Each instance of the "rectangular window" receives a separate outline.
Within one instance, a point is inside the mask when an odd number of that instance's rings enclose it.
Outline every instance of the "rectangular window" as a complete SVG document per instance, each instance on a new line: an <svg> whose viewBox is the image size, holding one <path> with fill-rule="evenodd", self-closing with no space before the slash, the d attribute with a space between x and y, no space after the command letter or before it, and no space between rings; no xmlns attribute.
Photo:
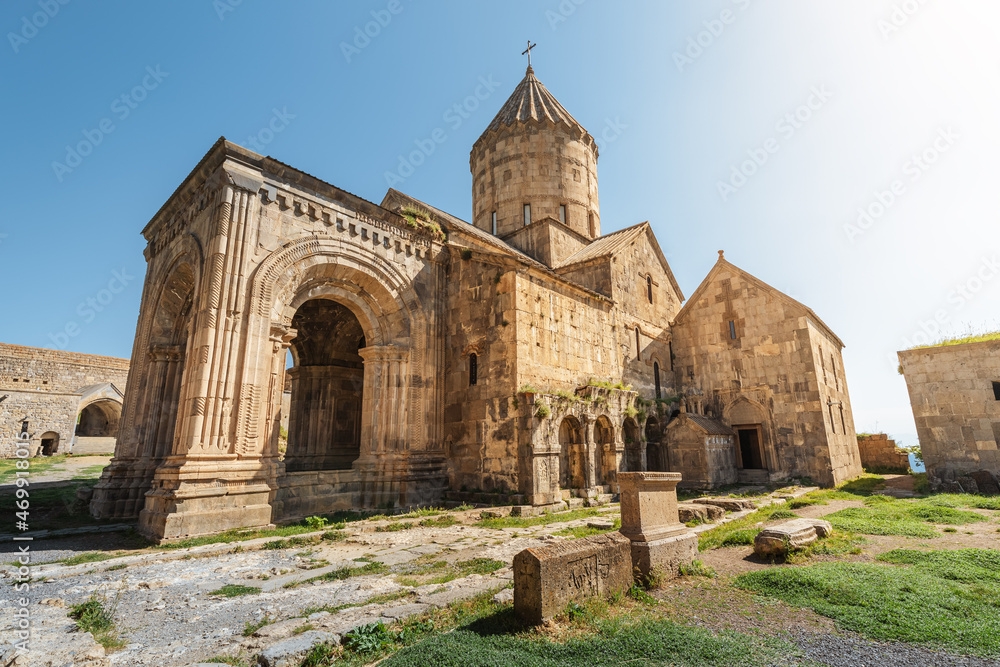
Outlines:
<svg viewBox="0 0 1000 667"><path fill-rule="evenodd" d="M668 348L670 360L670 370L673 371L674 367L675 356L672 347L672 340L668 344Z"/></svg>
<svg viewBox="0 0 1000 667"><path fill-rule="evenodd" d="M840 419L842 427L842 433L846 433L846 424L844 414L843 406L841 405L839 409L840 413Z"/></svg>
<svg viewBox="0 0 1000 667"><path fill-rule="evenodd" d="M834 415L832 409L832 404L828 405L830 421L832 431L835 435L836 432L834 419Z"/></svg>
<svg viewBox="0 0 1000 667"><path fill-rule="evenodd" d="M591 238L596 237L596 227L593 212L589 212L588 219L588 223L589 231Z"/></svg>
<svg viewBox="0 0 1000 667"><path fill-rule="evenodd" d="M559 219L562 224L567 224L567 216L566 205L562 204L559 207Z"/></svg>
<svg viewBox="0 0 1000 667"><path fill-rule="evenodd" d="M493 211L491 215L491 224L492 234L495 235L497 234L497 212Z"/></svg>
<svg viewBox="0 0 1000 667"><path fill-rule="evenodd" d="M1000 382L993 381L992 385L994 396L996 400L1000 401Z"/></svg>
<svg viewBox="0 0 1000 667"><path fill-rule="evenodd" d="M524 226L527 226L531 224L531 209L530 204L524 204L523 207Z"/></svg>
<svg viewBox="0 0 1000 667"><path fill-rule="evenodd" d="M731 320L730 322L729 320L729 328L730 338L734 340L736 339L736 337L735 322Z"/></svg>

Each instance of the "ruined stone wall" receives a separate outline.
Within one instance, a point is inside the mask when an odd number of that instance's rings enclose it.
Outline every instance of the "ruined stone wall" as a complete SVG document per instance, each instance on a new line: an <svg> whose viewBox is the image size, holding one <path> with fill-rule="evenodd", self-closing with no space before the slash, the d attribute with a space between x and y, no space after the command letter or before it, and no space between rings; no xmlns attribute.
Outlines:
<svg viewBox="0 0 1000 667"><path fill-rule="evenodd" d="M20 434L22 421L28 421L28 431L31 435L33 452L40 448L42 435L52 433L58 434L58 448L55 453L69 452L73 437L80 404L81 390L88 386L110 382L125 391L129 360L123 359L6 344L0 344L0 396L8 395L0 404L0 459L14 455L14 439Z"/></svg>
<svg viewBox="0 0 1000 667"><path fill-rule="evenodd" d="M1000 352L1000 340L987 341L909 350L898 353L908 390L921 449L930 481L936 485L950 485L971 473L986 471L1000 477Z"/></svg>
<svg viewBox="0 0 1000 667"><path fill-rule="evenodd" d="M858 448L863 467L868 471L885 470L900 470L905 471L909 469L909 457L907 452L897 447L895 441L888 438L888 434L872 434L870 435L858 435Z"/></svg>
<svg viewBox="0 0 1000 667"><path fill-rule="evenodd" d="M477 257L462 260L456 251L448 267L448 290L445 316L447 341L443 379L445 389L444 432L446 455L449 462L449 486L455 490L514 491L518 490L515 403L515 316L514 312L516 272ZM476 354L477 371L476 384L470 385L471 354Z"/></svg>
<svg viewBox="0 0 1000 667"><path fill-rule="evenodd" d="M773 479L803 474L824 485L832 485L861 473L860 460L843 462L840 450L832 452L837 461L831 462L831 451L839 445L831 442L832 430L828 421L826 399L831 396L845 400L845 420L849 428L843 439L855 440L839 353L837 359L841 382L841 392L819 382L819 363L814 357L814 333L804 309L745 277L742 273L725 265L673 328L676 380L689 392L700 393L716 415L731 425L741 423L756 411L762 426L767 467ZM729 333L732 320L735 338ZM838 409L836 427L840 429Z"/></svg>

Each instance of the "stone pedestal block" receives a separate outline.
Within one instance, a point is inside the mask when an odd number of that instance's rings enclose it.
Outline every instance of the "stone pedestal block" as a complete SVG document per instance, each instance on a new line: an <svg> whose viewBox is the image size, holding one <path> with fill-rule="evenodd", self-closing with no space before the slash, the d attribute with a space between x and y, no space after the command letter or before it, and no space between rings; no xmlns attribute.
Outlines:
<svg viewBox="0 0 1000 667"><path fill-rule="evenodd" d="M634 574L648 578L654 571L661 576L676 576L680 564L694 559L697 554L697 536L679 521L676 487L683 477L678 473L648 472L618 473L622 521L621 533L632 542L631 551Z"/></svg>
<svg viewBox="0 0 1000 667"><path fill-rule="evenodd" d="M679 566L683 563L689 563L697 558L698 550L698 539L696 534L689 531L677 535L649 542L631 542L631 553L634 571L638 573L643 577L649 577L651 573L661 577L673 578L679 575Z"/></svg>
<svg viewBox="0 0 1000 667"><path fill-rule="evenodd" d="M562 612L570 601L580 601L592 596L608 596L628 589L633 582L632 569L631 541L617 533L609 533L576 540L569 540L545 547L526 549L515 556L513 563L514 585L514 610L527 623L537 624Z"/></svg>

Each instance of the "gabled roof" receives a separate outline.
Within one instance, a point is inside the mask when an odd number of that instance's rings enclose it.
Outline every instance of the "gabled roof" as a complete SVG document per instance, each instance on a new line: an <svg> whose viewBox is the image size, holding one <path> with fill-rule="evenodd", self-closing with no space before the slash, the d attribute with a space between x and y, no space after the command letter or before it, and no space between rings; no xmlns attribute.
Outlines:
<svg viewBox="0 0 1000 667"><path fill-rule="evenodd" d="M518 123L545 122L564 127L581 135L581 139L592 147L596 156L597 150L596 143L583 126L567 111L535 76L533 69L529 64L525 76L475 143L474 148L490 133Z"/></svg>
<svg viewBox="0 0 1000 667"><path fill-rule="evenodd" d="M665 258L648 221L599 237L588 245L564 260L555 267L560 273L572 266L615 255L645 234L680 301L684 302L684 296Z"/></svg>
<svg viewBox="0 0 1000 667"><path fill-rule="evenodd" d="M512 255L521 260L543 268L547 268L541 263L495 236L457 217L390 187L382 201L381 207L392 210L395 203L402 206L409 205L424 209L432 215L438 223L445 227L447 232L455 231L472 237L480 242L493 247L503 253Z"/></svg>
<svg viewBox="0 0 1000 667"><path fill-rule="evenodd" d="M814 321L820 329L826 333L842 348L846 347L842 341L812 309L747 272L732 264L725 259L722 251L719 251L719 259L686 303L678 312L674 319L674 323L681 323L691 310L695 308L703 293L722 271L727 270L736 274L760 288L770 293L780 300Z"/></svg>

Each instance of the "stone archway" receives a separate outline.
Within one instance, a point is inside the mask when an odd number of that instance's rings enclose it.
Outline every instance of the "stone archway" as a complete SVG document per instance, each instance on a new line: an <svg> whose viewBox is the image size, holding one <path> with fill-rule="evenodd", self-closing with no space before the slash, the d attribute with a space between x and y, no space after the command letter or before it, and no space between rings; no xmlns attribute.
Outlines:
<svg viewBox="0 0 1000 667"><path fill-rule="evenodd" d="M654 417L649 417L646 422L644 431L645 433L647 457L647 470L659 472L669 472L669 460L667 450L663 443L663 439L658 420Z"/></svg>
<svg viewBox="0 0 1000 667"><path fill-rule="evenodd" d="M101 399L84 406L79 415L75 434L80 437L101 438L112 438L117 437L122 407L120 402L110 399Z"/></svg>
<svg viewBox="0 0 1000 667"><path fill-rule="evenodd" d="M615 484L616 480L617 460L613 425L607 416L601 415L595 422L594 431L598 464L597 468L598 474L597 485Z"/></svg>
<svg viewBox="0 0 1000 667"><path fill-rule="evenodd" d="M37 453L42 456L50 456L54 455L58 452L60 437L58 433L53 431L44 432L40 437L40 447Z"/></svg>
<svg viewBox="0 0 1000 667"><path fill-rule="evenodd" d="M623 422L622 429L623 439L625 447L625 456L623 462L625 471L633 472L642 471L642 463L640 433L638 425L632 417L626 417Z"/></svg>
<svg viewBox="0 0 1000 667"><path fill-rule="evenodd" d="M560 454L559 459L559 486L563 489L580 489L586 487L586 472L583 429L578 419L572 416L566 416L560 424L559 433Z"/></svg>
<svg viewBox="0 0 1000 667"><path fill-rule="evenodd" d="M366 337L359 321L348 308L328 298L305 301L298 309L291 322L296 334L290 342L294 366L287 371L291 379L291 395L287 452L285 458L285 470L289 472L350 469L360 455L362 414L364 390L364 361L359 352L366 347Z"/></svg>

